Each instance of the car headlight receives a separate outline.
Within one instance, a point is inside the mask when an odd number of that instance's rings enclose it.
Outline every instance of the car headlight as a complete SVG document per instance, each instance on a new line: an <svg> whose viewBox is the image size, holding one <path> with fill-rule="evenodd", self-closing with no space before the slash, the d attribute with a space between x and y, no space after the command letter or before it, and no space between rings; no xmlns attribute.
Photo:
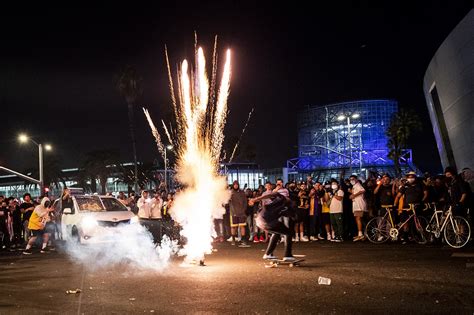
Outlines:
<svg viewBox="0 0 474 315"><path fill-rule="evenodd" d="M85 229L91 229L99 225L98 224L98 223L94 218L90 217L85 217L82 221L82 227Z"/></svg>
<svg viewBox="0 0 474 315"><path fill-rule="evenodd" d="M139 222L139 220L138 216L135 216L131 218L130 221L131 224L135 224Z"/></svg>

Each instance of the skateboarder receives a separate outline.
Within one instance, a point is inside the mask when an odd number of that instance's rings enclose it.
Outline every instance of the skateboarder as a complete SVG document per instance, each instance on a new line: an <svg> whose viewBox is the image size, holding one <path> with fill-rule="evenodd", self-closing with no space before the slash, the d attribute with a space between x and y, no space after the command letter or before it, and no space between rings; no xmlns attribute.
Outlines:
<svg viewBox="0 0 474 315"><path fill-rule="evenodd" d="M252 204L261 200L270 198L272 200L270 203L263 205L262 209L259 213L256 221L258 227L273 234L272 235L263 258L264 259L273 260L278 258L272 254L283 235L283 237L285 244L285 252L283 260L288 262L292 262L296 260L292 254L292 238L294 210L294 206L289 198L275 189L273 193L251 199L250 202Z"/></svg>

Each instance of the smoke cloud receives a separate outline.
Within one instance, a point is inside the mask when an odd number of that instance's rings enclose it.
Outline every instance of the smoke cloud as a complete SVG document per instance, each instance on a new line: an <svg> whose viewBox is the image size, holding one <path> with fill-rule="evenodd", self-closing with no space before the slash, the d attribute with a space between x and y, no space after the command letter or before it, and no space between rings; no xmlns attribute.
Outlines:
<svg viewBox="0 0 474 315"><path fill-rule="evenodd" d="M69 241L66 243L66 250L73 262L83 264L87 269L94 270L117 265L129 267L129 269L137 271L152 271L161 272L168 266L171 256L177 253L178 249L177 241L164 236L160 246L154 244L150 232L144 227L139 224L127 224L101 231L101 233L93 237L94 243L83 245Z"/></svg>

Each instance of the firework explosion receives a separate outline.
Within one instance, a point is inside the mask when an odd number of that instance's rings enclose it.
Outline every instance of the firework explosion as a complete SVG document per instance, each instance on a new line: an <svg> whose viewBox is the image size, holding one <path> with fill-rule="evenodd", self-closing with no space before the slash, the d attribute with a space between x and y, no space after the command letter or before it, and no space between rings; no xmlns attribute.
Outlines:
<svg viewBox="0 0 474 315"><path fill-rule="evenodd" d="M175 92L167 51L165 51L168 68L169 83L176 120L176 132L175 139L177 159L176 168L178 181L183 185L184 189L176 195L172 213L173 218L182 226L181 235L186 238L186 243L181 252L185 257L185 262L189 262L203 260L204 254L212 252L212 238L215 234L213 222L214 218L221 218L225 211L223 207L230 197L225 178L218 175L218 170L224 136L223 132L226 120L227 108L227 99L229 94L231 73L230 60L230 49L226 53L226 60L216 101L214 101L215 90L217 57L215 43L212 64L211 82L209 82L206 70L206 61L201 47L195 49L196 69L192 69L186 59L181 63L177 73L177 85L178 103L176 99ZM145 113L158 143L161 142L149 115ZM172 140L169 131L165 130L168 138Z"/></svg>

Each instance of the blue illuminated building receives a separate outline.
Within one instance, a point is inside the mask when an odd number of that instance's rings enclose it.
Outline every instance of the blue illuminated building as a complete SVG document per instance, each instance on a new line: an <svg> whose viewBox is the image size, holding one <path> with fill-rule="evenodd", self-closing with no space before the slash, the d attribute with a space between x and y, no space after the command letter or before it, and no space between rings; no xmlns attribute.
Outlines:
<svg viewBox="0 0 474 315"><path fill-rule="evenodd" d="M352 173L356 173L367 177L369 171L394 173L393 162L388 157L387 139L386 132L393 114L398 111L398 103L394 100L364 100L317 106L309 106L299 112L297 120L298 136L298 158L287 160L287 166L290 172L294 174L293 178L298 179L304 175L311 174L316 176L323 180L331 178L338 178L342 170L346 176ZM403 150L402 165L412 168L411 150Z"/></svg>

